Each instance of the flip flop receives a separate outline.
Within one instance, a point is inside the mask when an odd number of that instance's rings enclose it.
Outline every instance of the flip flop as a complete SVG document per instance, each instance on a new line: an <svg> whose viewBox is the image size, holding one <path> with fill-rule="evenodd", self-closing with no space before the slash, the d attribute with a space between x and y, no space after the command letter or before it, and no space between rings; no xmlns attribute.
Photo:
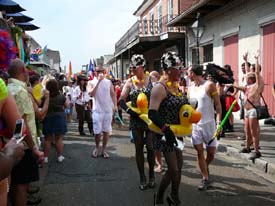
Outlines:
<svg viewBox="0 0 275 206"><path fill-rule="evenodd" d="M110 157L108 153L107 152L103 152L102 155L102 156L104 159L108 159Z"/></svg>
<svg viewBox="0 0 275 206"><path fill-rule="evenodd" d="M92 153L92 157L95 158L99 157L98 156L98 152L95 148Z"/></svg>

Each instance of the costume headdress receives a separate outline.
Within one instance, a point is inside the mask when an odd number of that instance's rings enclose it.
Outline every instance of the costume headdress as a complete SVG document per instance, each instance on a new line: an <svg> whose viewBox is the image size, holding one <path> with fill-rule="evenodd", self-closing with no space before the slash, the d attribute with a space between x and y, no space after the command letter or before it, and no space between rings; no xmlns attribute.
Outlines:
<svg viewBox="0 0 275 206"><path fill-rule="evenodd" d="M179 70L181 69L183 65L182 63L183 63L181 59L177 54L176 52L167 52L166 54L165 52L161 58L161 67L165 70L169 68L175 68Z"/></svg>
<svg viewBox="0 0 275 206"><path fill-rule="evenodd" d="M12 59L14 59L16 56L17 48L13 46L13 42L10 35L7 31L3 30L0 30L0 69L6 71L7 71L8 68Z"/></svg>
<svg viewBox="0 0 275 206"><path fill-rule="evenodd" d="M130 68L132 67L136 67L141 66L145 67L146 62L143 56L144 55L138 54L136 54L132 56L130 64Z"/></svg>
<svg viewBox="0 0 275 206"><path fill-rule="evenodd" d="M217 65L213 64L208 64L206 67L206 72L205 70L206 75L210 75L213 79L215 81L220 83L221 84L230 84L234 83L233 72L230 70L225 69Z"/></svg>

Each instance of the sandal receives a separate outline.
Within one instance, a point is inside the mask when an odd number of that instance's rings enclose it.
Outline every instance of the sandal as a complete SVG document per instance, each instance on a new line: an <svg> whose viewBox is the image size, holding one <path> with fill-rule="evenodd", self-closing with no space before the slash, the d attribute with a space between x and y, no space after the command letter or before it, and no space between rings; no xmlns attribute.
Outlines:
<svg viewBox="0 0 275 206"><path fill-rule="evenodd" d="M92 153L92 157L95 158L99 157L98 156L98 150L96 149L94 149Z"/></svg>
<svg viewBox="0 0 275 206"><path fill-rule="evenodd" d="M103 152L102 155L102 156L104 159L108 159L110 157L108 153L107 152Z"/></svg>

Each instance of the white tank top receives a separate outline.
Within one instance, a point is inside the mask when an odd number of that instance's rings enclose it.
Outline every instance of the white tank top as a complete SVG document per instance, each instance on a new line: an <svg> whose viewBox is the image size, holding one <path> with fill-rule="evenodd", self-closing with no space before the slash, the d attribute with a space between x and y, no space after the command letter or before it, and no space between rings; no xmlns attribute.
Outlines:
<svg viewBox="0 0 275 206"><path fill-rule="evenodd" d="M206 86L208 85L208 81L205 81L202 85L198 86L192 85L190 86L190 90L189 94L190 98L196 99L198 102L198 106L196 110L202 113L202 117L198 124L204 124L215 120L214 117L215 119L214 112L215 114L214 107L214 101L206 92Z"/></svg>
<svg viewBox="0 0 275 206"><path fill-rule="evenodd" d="M111 85L111 81L109 80L104 78L100 83L95 94L93 104L93 111L101 113L102 112L112 112L114 107L110 92ZM95 77L92 81L93 86L95 86L96 85L98 80Z"/></svg>

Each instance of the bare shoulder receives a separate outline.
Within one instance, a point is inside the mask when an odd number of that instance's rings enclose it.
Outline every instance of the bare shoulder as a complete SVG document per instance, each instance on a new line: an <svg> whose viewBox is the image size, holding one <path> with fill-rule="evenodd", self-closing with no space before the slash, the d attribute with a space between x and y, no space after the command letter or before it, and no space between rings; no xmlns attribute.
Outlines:
<svg viewBox="0 0 275 206"><path fill-rule="evenodd" d="M217 86L215 82L211 81L207 81L206 83L207 85L206 86L206 90L212 92L210 91L214 91L217 90Z"/></svg>
<svg viewBox="0 0 275 206"><path fill-rule="evenodd" d="M166 96L166 90L163 84L159 83L156 83L151 92L153 98L154 97L158 97L162 98Z"/></svg>

